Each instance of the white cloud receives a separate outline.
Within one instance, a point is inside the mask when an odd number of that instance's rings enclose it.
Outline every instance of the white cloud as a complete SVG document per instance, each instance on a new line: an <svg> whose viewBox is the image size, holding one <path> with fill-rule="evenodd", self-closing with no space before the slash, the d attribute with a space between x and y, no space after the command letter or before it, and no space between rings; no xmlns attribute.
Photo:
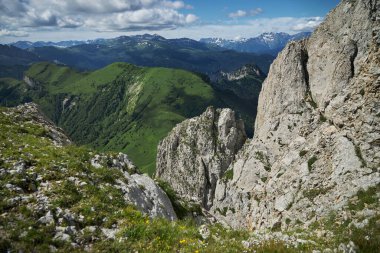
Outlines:
<svg viewBox="0 0 380 253"><path fill-rule="evenodd" d="M188 24L195 22L198 18L198 17L192 14L185 15L181 14L176 11L172 9L140 9L142 10L124 12L115 14L105 17L101 19L87 18L85 26L91 28L98 31L131 31L146 30L148 31L166 29L171 29Z"/></svg>
<svg viewBox="0 0 380 253"><path fill-rule="evenodd" d="M187 27L182 27L175 30L171 30L156 32L165 37L171 38L182 37L187 37L197 39L211 37L216 37L228 39L247 38L255 37L266 32L283 32L293 34L302 31L313 31L314 27L309 27L301 30L297 29L304 24L308 24L311 20L319 24L323 21L323 17L303 17L299 18L289 17L281 17L277 18L257 18L242 24L221 24L195 25Z"/></svg>
<svg viewBox="0 0 380 253"><path fill-rule="evenodd" d="M1 28L9 30L19 30L20 28L33 31L45 29L49 27L54 27L58 29L69 28L77 28L81 27L89 30L102 31L112 31L129 30L134 31L138 29L154 30L171 29L187 25L193 23L199 19L195 14L185 14L181 13L180 9L192 9L192 6L188 5L183 1L155 0L90 0L25 0L0 0L0 20Z"/></svg>
<svg viewBox="0 0 380 253"><path fill-rule="evenodd" d="M0 37L6 36L11 37L25 37L29 36L29 34L25 32L21 31L11 31L4 29L0 29Z"/></svg>
<svg viewBox="0 0 380 253"><path fill-rule="evenodd" d="M229 13L229 15L227 15L231 18L238 18L250 16L255 16L263 12L264 11L260 8L257 8L252 10L246 11L242 10L238 10L235 12Z"/></svg>
<svg viewBox="0 0 380 253"><path fill-rule="evenodd" d="M163 4L166 7L176 9L193 9L193 6L185 4L183 1L164 1Z"/></svg>
<svg viewBox="0 0 380 253"><path fill-rule="evenodd" d="M218 24L216 25L199 23L191 26L181 26L176 29L168 29L153 32L168 38L173 38L186 37L196 39L211 37L217 37L229 39L244 38L248 38L257 36L265 32L285 32L291 34L299 32L298 27L313 20L320 22L324 19L320 17L305 17L301 18L285 17L277 18L258 18L242 24ZM94 29L88 29L89 24L87 24L74 30L51 29L33 32L30 32L28 40L35 41L41 40L54 41L59 41L71 39L80 40L103 38L112 38L123 35L133 35L147 33L152 33L152 27L141 27L139 28L135 25L134 29L120 30L120 27L101 34ZM1 37L2 44L16 41L19 39L12 37ZM11 34L21 36L24 32L13 33L8 31L0 30L0 34ZM92 25L99 25L99 20ZM122 23L122 19L114 23ZM109 27L110 23L104 25L104 27ZM313 31L312 27L307 31ZM106 22L104 19L102 22Z"/></svg>
<svg viewBox="0 0 380 253"><path fill-rule="evenodd" d="M75 28L79 27L83 25L83 21L81 19L77 18L67 17L61 18L63 19L58 20L58 23L59 27L66 28Z"/></svg>
<svg viewBox="0 0 380 253"><path fill-rule="evenodd" d="M257 8L250 11L251 16L255 16L263 12L263 9L259 8Z"/></svg>
<svg viewBox="0 0 380 253"><path fill-rule="evenodd" d="M313 29L319 25L323 20L321 17L314 17L312 18L307 18L299 21L299 23L295 24L291 29L294 31L300 31L298 32L305 31L309 31Z"/></svg>
<svg viewBox="0 0 380 253"><path fill-rule="evenodd" d="M186 23L193 23L199 19L196 15L191 14L187 14L189 15L186 15Z"/></svg>
<svg viewBox="0 0 380 253"><path fill-rule="evenodd" d="M242 10L238 10L238 11L230 13L229 16L231 18L236 18L243 17L247 16L247 12Z"/></svg>

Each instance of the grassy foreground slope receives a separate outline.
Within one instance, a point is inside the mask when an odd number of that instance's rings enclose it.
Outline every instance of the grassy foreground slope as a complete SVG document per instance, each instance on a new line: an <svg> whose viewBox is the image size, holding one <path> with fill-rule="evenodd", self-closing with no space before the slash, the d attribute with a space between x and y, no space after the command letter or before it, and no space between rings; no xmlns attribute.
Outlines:
<svg viewBox="0 0 380 253"><path fill-rule="evenodd" d="M34 118L16 109L0 108L0 252L48 252L52 251L65 252L82 252L85 248L94 252L193 252L197 250L204 252L217 252L225 246L239 253L243 248L241 241L231 241L235 237L242 240L249 234L245 232L228 232L219 227L212 227L212 231L220 236L219 240L211 239L203 240L198 233L197 227L186 221L171 222L164 219L152 219L142 214L124 200L122 189L114 187L114 181L123 178L122 171L115 168L92 167L90 160L94 155L90 150L72 145L63 146L54 144L54 140L45 126L34 122ZM116 228L118 232L113 239L107 236L107 231ZM70 238L59 236L61 230L69 234ZM49 214L44 213L46 209L50 210ZM74 177L81 182L73 181ZM107 154L110 158L114 154Z"/></svg>
<svg viewBox="0 0 380 253"><path fill-rule="evenodd" d="M221 252L226 248L230 252L242 252L244 248L241 241L249 237L248 231L228 231L220 226L209 226L210 236L203 238L198 231L198 227L189 220L181 220L173 222L160 218L149 218L125 200L122 188L116 186L115 182L124 178L122 170L108 166L94 167L90 161L95 153L89 149L68 144L56 144L57 138L46 125L35 120L35 116L25 113L24 109L0 108L0 252L81 252L85 251L96 252ZM276 244L281 249L286 249L284 245ZM108 153L110 160L116 154ZM118 232L109 234L113 230ZM256 248L268 247L264 245Z"/></svg>
<svg viewBox="0 0 380 253"><path fill-rule="evenodd" d="M0 93L6 93L17 92L12 101L35 101L49 117L62 127L77 144L85 144L101 150L114 150L126 152L139 167L143 171L152 174L155 168L156 147L159 141L178 123L187 118L195 116L202 112L210 105L222 106L223 104L217 97L211 86L203 81L201 77L184 70L161 68L148 68L138 67L125 63L115 63L94 72L78 72L70 68L49 63L40 63L32 65L25 74L29 79L29 86L21 81L10 79L0 79ZM12 84L11 91L5 89ZM1 104L6 104L3 96Z"/></svg>
<svg viewBox="0 0 380 253"><path fill-rule="evenodd" d="M314 250L333 252L343 249L347 249L346 245L353 240L356 252L377 252L379 245L379 215L369 220L363 228L347 227L348 222L339 225L335 221L335 214L331 214L328 219L316 221L312 225L313 232L304 231L301 224L297 230L282 234L273 230L259 233L226 229L219 225L198 226L190 219L171 221L160 218L150 218L140 212L124 199L124 193L118 182L122 178L127 185L122 169L106 165L99 167L92 165L91 160L96 153L90 149L68 144L64 136L57 137L50 128L41 123L22 109L4 108L0 107L0 252L140 252L144 253L159 252L209 252L310 252ZM349 208L356 212L370 205L379 205L374 194L379 190L371 188L358 194L357 203L350 203ZM165 188L172 200L176 199L174 190ZM105 156L112 160L117 154L106 152ZM56 144L57 141L66 144Z"/></svg>

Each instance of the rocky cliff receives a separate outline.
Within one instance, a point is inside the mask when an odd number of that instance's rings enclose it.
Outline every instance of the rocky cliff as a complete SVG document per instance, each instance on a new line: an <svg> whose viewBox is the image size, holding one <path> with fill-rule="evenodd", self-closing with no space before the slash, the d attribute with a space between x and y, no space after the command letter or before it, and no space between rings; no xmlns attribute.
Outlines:
<svg viewBox="0 0 380 253"><path fill-rule="evenodd" d="M237 120L233 111L229 109L216 109L209 107L206 112L199 116L185 121L177 125L169 135L159 144L157 158L156 176L169 183L176 192L185 200L195 202L205 208L210 208L213 202L215 188L217 181L222 178L226 170L233 160L237 152L242 146L246 138L243 121Z"/></svg>
<svg viewBox="0 0 380 253"><path fill-rule="evenodd" d="M221 178L217 181L212 204L208 204L212 213L220 220L236 228L265 229L280 229L318 227L324 218L333 217L332 223L344 224L348 227L364 227L379 218L380 150L380 93L379 8L379 2L371 0L350 1L344 0L338 6L315 31L309 39L289 43L273 63L260 95L256 121L254 138L248 141L238 153L234 161L227 170L229 175L228 180ZM168 181L177 185L176 190L184 194L190 188L182 188L183 183L176 184L174 175L181 175L180 182L194 182L193 178L197 178L196 182L206 182L204 174L193 174L203 166L198 165L187 173L187 167L180 164L169 166L183 155L179 151L172 157L163 155L167 149L161 145L159 149L158 164L165 173ZM177 142L166 139L165 147L175 146ZM191 145L192 153L198 154L198 145ZM214 149L202 149L202 153L215 153ZM202 129L198 129L196 136L203 136Z"/></svg>

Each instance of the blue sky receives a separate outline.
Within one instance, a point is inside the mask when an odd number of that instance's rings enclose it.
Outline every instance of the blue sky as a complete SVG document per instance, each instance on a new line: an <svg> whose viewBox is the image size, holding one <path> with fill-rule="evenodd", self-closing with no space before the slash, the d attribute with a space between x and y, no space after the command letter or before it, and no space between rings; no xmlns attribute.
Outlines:
<svg viewBox="0 0 380 253"><path fill-rule="evenodd" d="M194 7L194 11L200 18L202 20L206 22L214 22L220 20L225 20L228 18L228 14L240 10L246 11L261 8L263 11L258 16L265 18L288 17L301 17L324 16L339 3L339 0L220 0L216 1L194 0L190 0L185 2Z"/></svg>
<svg viewBox="0 0 380 253"><path fill-rule="evenodd" d="M294 33L313 30L316 26L322 22L328 12L338 4L339 0L208 0L90 0L67 0L63 1L53 0L0 0L0 43L6 43L19 40L28 40L32 41L43 40L56 41L74 39L81 40L99 38L108 38L123 35L129 35L147 33L156 33L169 38L186 37L197 39L204 37L219 37L231 39L245 37L253 37L265 32L281 32Z"/></svg>

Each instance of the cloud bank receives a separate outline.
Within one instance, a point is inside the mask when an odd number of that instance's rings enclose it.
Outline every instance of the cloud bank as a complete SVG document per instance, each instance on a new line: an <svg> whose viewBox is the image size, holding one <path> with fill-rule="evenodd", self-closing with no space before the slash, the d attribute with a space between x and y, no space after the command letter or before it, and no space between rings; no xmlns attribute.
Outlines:
<svg viewBox="0 0 380 253"><path fill-rule="evenodd" d="M57 41L73 39L80 40L116 37L122 35L130 35L146 33L156 33L165 37L172 38L185 37L196 39L207 37L218 37L230 39L254 37L265 32L281 32L294 33L304 31L311 31L323 21L323 17L306 17L302 18L288 17L264 18L258 15L264 12L261 8L246 10L239 10L227 14L226 20L215 23L206 23L193 13L194 8L186 3L187 0L97 0L0 0L0 43L8 43L18 40L22 37L27 37L30 41L45 40Z"/></svg>
<svg viewBox="0 0 380 253"><path fill-rule="evenodd" d="M181 9L191 10L192 6L188 5L182 1L156 0L90 0L24 0L0 0L0 28L4 30L0 35L22 34L22 31L47 29L82 28L99 31L121 31L152 30L171 29L184 26L193 23L199 19L195 14L182 14Z"/></svg>
<svg viewBox="0 0 380 253"><path fill-rule="evenodd" d="M183 37L187 37L197 39L211 37L230 39L255 37L266 32L285 32L290 34L294 34L300 32L313 31L315 27L319 25L323 21L323 17L303 17L299 18L291 17L280 17L276 18L259 18L248 20L247 22L236 24L213 24L195 25L188 27L184 27L171 31L160 31L159 34L165 37L174 38L179 34Z"/></svg>

